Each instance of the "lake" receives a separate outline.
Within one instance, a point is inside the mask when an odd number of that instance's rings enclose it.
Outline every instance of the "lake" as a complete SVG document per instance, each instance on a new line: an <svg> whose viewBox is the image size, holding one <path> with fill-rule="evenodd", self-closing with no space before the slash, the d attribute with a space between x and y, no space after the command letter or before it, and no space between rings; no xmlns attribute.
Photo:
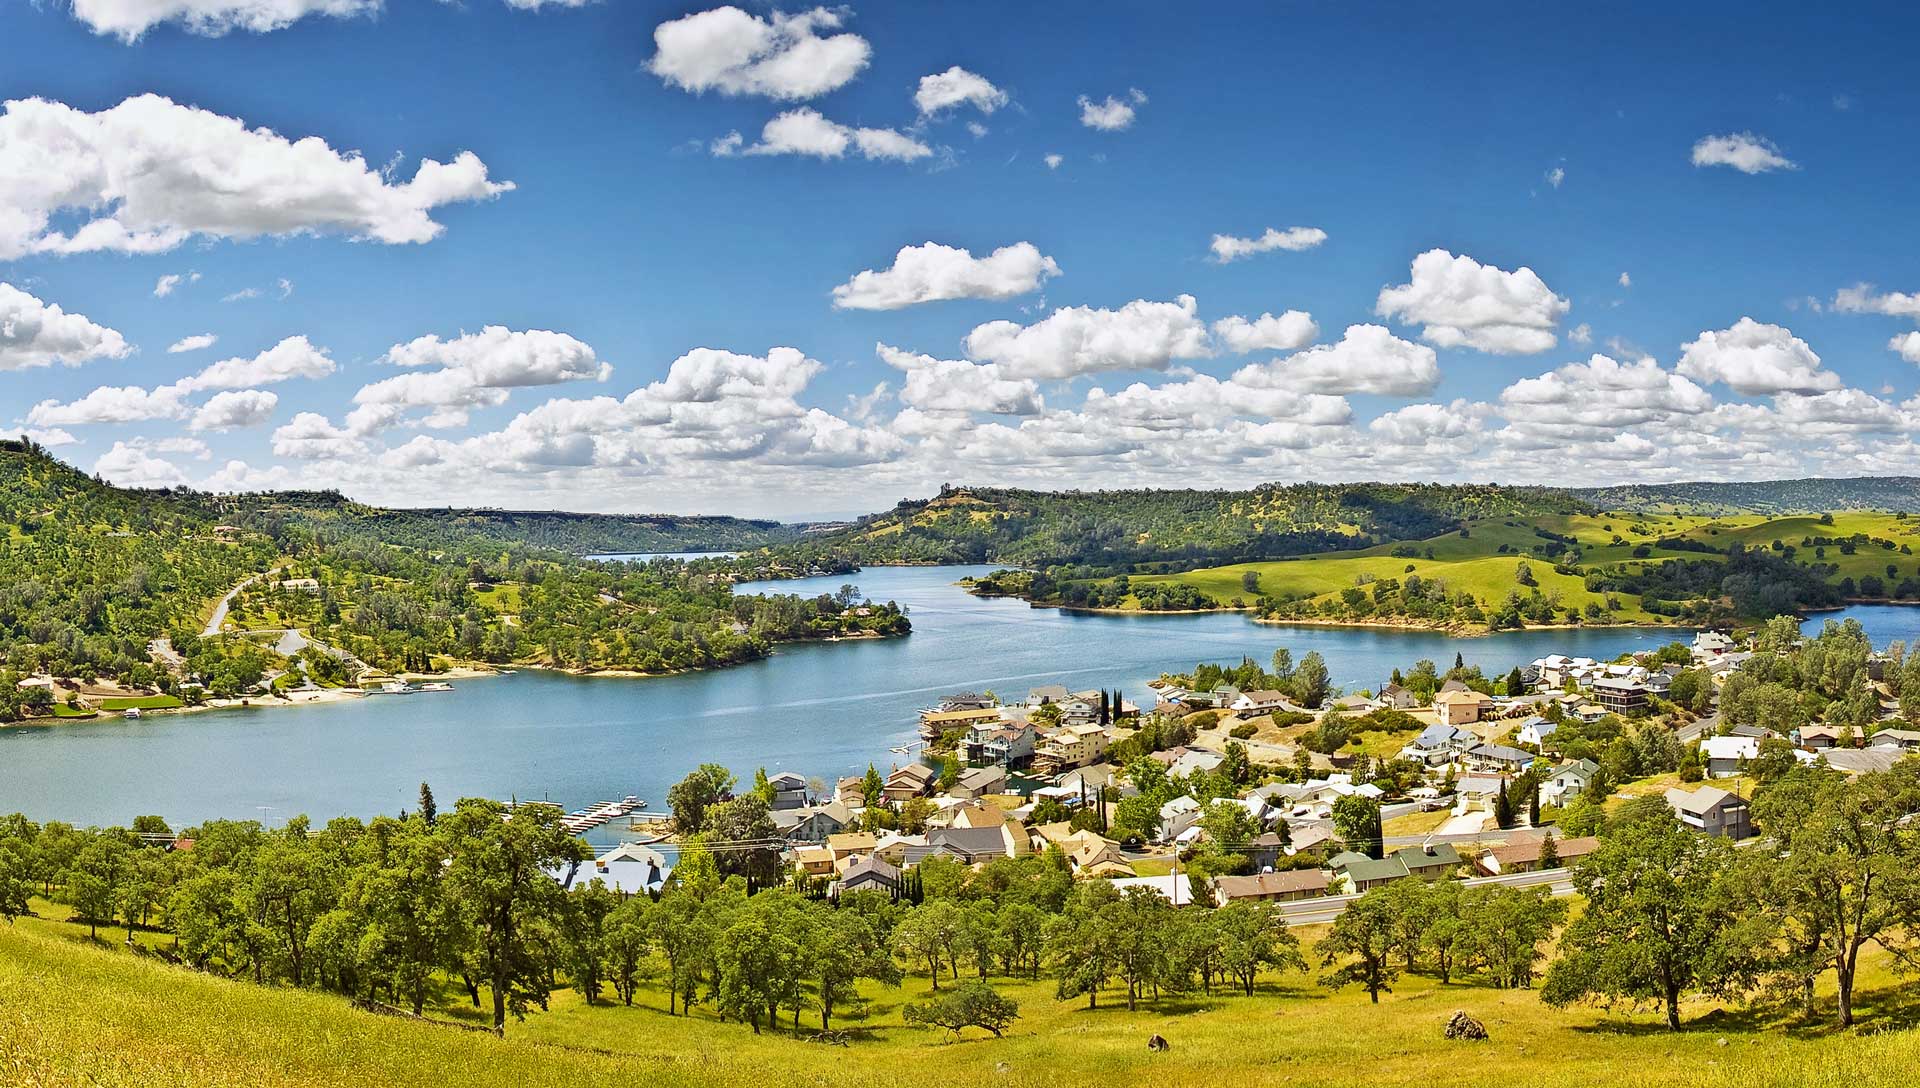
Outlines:
<svg viewBox="0 0 1920 1088"><path fill-rule="evenodd" d="M953 583L990 568L917 567L742 587L811 596L853 581L876 600L894 599L909 610L915 633L903 639L793 645L762 661L719 671L646 679L578 678L533 671L455 683L453 692L381 697L323 706L285 706L0 730L0 811L86 823L120 823L142 813L158 813L177 826L213 816L282 822L296 813L369 815L414 807L419 782L430 781L444 808L461 795L552 799L570 808L635 793L662 809L667 788L699 762L721 762L748 780L757 765L826 779L904 760L887 749L914 740L917 711L951 691L990 689L1007 698L1023 697L1031 686L1058 681L1073 689L1121 687L1133 699L1148 700L1147 681L1202 661L1268 660L1276 647L1323 653L1335 683L1349 690L1378 687L1398 667L1429 657L1445 669L1457 651L1492 675L1551 652L1604 658L1685 637L1691 632L1630 629L1530 631L1463 639L1432 632L1257 625L1237 614L1114 616L1035 609L1016 599L974 599ZM1914 610L1851 609L1816 619L1857 616L1885 637L1912 637Z"/></svg>

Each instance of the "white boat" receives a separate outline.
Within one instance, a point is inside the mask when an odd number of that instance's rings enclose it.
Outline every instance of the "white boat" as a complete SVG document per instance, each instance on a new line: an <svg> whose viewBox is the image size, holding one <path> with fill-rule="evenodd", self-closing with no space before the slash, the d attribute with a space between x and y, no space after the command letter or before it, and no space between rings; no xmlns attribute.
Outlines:
<svg viewBox="0 0 1920 1088"><path fill-rule="evenodd" d="M127 720L141 720L142 714L139 708L130 708L125 711L123 717Z"/></svg>
<svg viewBox="0 0 1920 1088"><path fill-rule="evenodd" d="M395 680L383 684L373 693L382 694L412 694L419 690L404 680Z"/></svg>
<svg viewBox="0 0 1920 1088"><path fill-rule="evenodd" d="M432 692L449 691L453 689L451 684L443 681L434 681L422 684L418 686L417 690L423 692Z"/></svg>

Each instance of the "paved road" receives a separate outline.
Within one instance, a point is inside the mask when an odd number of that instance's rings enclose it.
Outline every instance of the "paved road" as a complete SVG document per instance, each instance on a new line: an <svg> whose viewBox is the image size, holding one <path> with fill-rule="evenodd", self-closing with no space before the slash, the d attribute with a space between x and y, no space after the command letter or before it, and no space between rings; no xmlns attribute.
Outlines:
<svg viewBox="0 0 1920 1088"><path fill-rule="evenodd" d="M1351 903L1360 897L1354 894L1276 903L1288 926L1299 926L1330 923ZM1573 890L1570 871L1564 869L1551 870L1472 879L1462 882L1465 886L1548 887L1555 896L1571 894Z"/></svg>
<svg viewBox="0 0 1920 1088"><path fill-rule="evenodd" d="M235 597L244 589L259 579L261 575L254 575L243 580L234 586L218 603L208 623L202 631L202 637L212 637L219 634Z"/></svg>
<svg viewBox="0 0 1920 1088"><path fill-rule="evenodd" d="M1683 743L1690 743L1694 740L1713 735L1717 732L1720 723L1719 712L1717 707L1713 712L1678 728L1675 733Z"/></svg>

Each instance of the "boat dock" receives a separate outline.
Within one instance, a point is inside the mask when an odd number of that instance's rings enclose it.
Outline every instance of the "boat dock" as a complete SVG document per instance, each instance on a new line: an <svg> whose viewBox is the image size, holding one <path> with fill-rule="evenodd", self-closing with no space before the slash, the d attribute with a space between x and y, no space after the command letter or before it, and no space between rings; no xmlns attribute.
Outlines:
<svg viewBox="0 0 1920 1088"><path fill-rule="evenodd" d="M602 801L588 808L569 813L561 819L561 825L569 832L577 835L624 817L629 817L645 808L647 803L636 796L630 795L619 801Z"/></svg>

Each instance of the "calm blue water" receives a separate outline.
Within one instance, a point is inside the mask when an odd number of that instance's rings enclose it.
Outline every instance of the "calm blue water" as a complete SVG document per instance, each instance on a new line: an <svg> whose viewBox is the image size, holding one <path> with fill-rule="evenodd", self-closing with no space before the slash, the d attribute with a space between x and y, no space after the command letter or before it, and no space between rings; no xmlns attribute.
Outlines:
<svg viewBox="0 0 1920 1088"><path fill-rule="evenodd" d="M1859 621L1875 648L1884 650L1890 641L1901 640L1911 649L1920 638L1920 609L1910 605L1878 605L1865 604L1849 606L1838 610L1813 613L1802 625L1802 630L1809 635L1817 634L1827 621L1838 623L1850 619Z"/></svg>
<svg viewBox="0 0 1920 1088"><path fill-rule="evenodd" d="M443 807L460 795L551 799L572 807L635 793L661 808L667 787L699 762L720 761L747 779L756 765L827 778L901 760L887 749L913 739L917 711L948 691L990 689L1009 698L1056 680L1073 688L1119 687L1144 700L1146 680L1205 661L1267 659L1278 646L1324 654L1336 683L1349 689L1378 687L1394 668L1428 657L1446 668L1457 650L1492 674L1554 651L1603 658L1689 636L1688 632L1639 630L1536 631L1461 640L1437 633L1256 625L1237 614L1127 617L1070 613L968 596L952 583L989 568L873 568L860 574L769 584L773 592L815 594L853 581L876 600L894 599L910 610L915 633L904 639L795 646L761 662L715 672L649 679L575 678L532 672L455 683L455 691L343 703L175 715L0 731L0 812L23 811L35 818L108 823L157 812L177 824L214 816L282 821L296 813L368 815L413 807L421 780L430 781Z"/></svg>

